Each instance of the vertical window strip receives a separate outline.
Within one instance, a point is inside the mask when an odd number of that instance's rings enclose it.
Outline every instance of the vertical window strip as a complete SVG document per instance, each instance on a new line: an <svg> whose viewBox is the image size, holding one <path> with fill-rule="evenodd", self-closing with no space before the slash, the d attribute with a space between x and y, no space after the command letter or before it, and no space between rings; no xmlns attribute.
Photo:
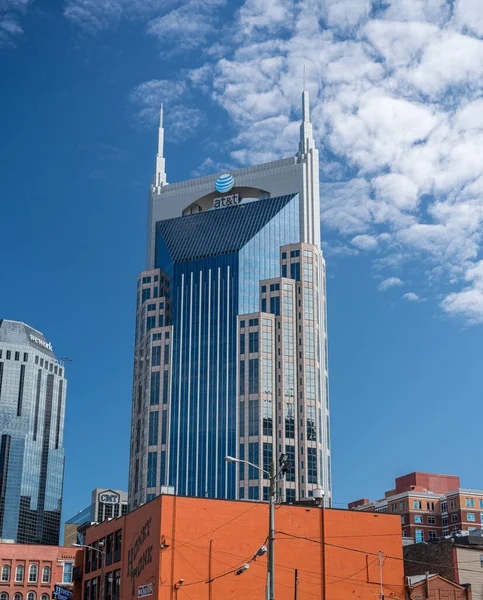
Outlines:
<svg viewBox="0 0 483 600"><path fill-rule="evenodd" d="M21 416L22 412L23 393L24 389L25 369L25 365L21 365L20 375L19 388L18 396L17 411L17 416Z"/></svg>
<svg viewBox="0 0 483 600"><path fill-rule="evenodd" d="M55 449L59 448L60 429L61 421L62 406L63 394L63 380L59 380L58 403L57 411L56 434Z"/></svg>
<svg viewBox="0 0 483 600"><path fill-rule="evenodd" d="M0 362L0 396L1 398L2 385L3 379L3 375L4 363L2 362Z"/></svg>
<svg viewBox="0 0 483 600"><path fill-rule="evenodd" d="M37 383L36 396L35 413L34 418L34 424L33 441L37 440L38 427L39 413L40 398L41 388L41 384L42 370L38 369Z"/></svg>

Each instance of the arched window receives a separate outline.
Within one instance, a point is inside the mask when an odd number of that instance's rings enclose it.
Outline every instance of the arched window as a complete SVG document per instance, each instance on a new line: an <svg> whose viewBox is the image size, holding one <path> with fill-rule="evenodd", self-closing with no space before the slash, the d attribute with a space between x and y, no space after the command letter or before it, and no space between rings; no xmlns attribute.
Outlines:
<svg viewBox="0 0 483 600"><path fill-rule="evenodd" d="M14 594L14 596L13 600L22 600L22 594L19 592L18 592Z"/></svg>
<svg viewBox="0 0 483 600"><path fill-rule="evenodd" d="M36 596L35 592L31 591L27 593L27 600L36 600Z"/></svg>
<svg viewBox="0 0 483 600"><path fill-rule="evenodd" d="M8 593L4 592L0 594L0 600L8 600L9 596L8 597Z"/></svg>
<svg viewBox="0 0 483 600"><path fill-rule="evenodd" d="M24 580L24 566L20 565L16 567L16 571L15 580L17 582L23 582Z"/></svg>
<svg viewBox="0 0 483 600"><path fill-rule="evenodd" d="M38 565L36 564L31 564L29 568L29 577L28 581L32 583L37 583L38 577ZM27 598L27 600L36 600L33 598Z"/></svg>
<svg viewBox="0 0 483 600"><path fill-rule="evenodd" d="M5 565L2 566L1 579L2 582L8 582L10 579L10 566L5 564Z"/></svg>
<svg viewBox="0 0 483 600"><path fill-rule="evenodd" d="M50 583L51 571L50 567L46 566L42 568L42 583ZM42 600L47 600L45 599L44 599Z"/></svg>
<svg viewBox="0 0 483 600"><path fill-rule="evenodd" d="M49 595L44 593L43 595L42 593L40 600L49 600Z"/></svg>

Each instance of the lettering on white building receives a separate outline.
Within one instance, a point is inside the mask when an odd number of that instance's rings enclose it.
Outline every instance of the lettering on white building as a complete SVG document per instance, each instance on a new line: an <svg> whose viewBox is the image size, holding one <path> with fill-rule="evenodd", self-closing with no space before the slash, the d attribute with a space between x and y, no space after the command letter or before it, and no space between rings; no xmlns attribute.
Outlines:
<svg viewBox="0 0 483 600"><path fill-rule="evenodd" d="M243 200L238 193L234 194L221 197L213 198L213 206L215 209L220 208L239 205Z"/></svg>
<svg viewBox="0 0 483 600"><path fill-rule="evenodd" d="M108 504L119 504L120 500L120 496L118 494L112 493L100 493L99 496L99 500L101 503Z"/></svg>
<svg viewBox="0 0 483 600"><path fill-rule="evenodd" d="M138 592L137 596L138 598L142 598L153 595L152 594L152 584L147 584L138 587Z"/></svg>
<svg viewBox="0 0 483 600"><path fill-rule="evenodd" d="M35 343L53 352L53 348L51 343L46 342L43 340L37 337L32 334L30 334L30 339Z"/></svg>

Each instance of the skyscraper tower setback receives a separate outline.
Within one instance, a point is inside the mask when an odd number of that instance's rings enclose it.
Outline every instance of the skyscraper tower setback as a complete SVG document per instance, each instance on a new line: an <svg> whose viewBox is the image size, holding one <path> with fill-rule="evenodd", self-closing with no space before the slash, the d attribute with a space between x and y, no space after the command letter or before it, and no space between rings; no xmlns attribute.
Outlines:
<svg viewBox="0 0 483 600"><path fill-rule="evenodd" d="M58 545L60 529L64 466L63 434L67 383L63 365L56 359L52 346L40 332L21 322L2 319L0 323L0 539L29 544Z"/></svg>
<svg viewBox="0 0 483 600"><path fill-rule="evenodd" d="M298 152L294 157L168 185L165 170L163 116L161 109L156 169L149 196L147 266L138 279L129 486L129 501L131 509L170 488L180 495L261 500L268 498L268 480L257 470L241 464L236 468L224 460L228 454L268 469L271 460L286 452L293 468L277 486L281 501L293 501L311 496L315 488L323 488L327 505L331 503L331 491L325 263L320 246L319 160L310 120L308 91L302 93L303 114Z"/></svg>

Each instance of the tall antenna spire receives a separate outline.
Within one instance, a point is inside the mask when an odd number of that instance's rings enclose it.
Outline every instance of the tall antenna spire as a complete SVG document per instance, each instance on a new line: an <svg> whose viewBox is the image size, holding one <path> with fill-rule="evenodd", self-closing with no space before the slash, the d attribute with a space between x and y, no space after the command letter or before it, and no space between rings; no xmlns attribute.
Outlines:
<svg viewBox="0 0 483 600"><path fill-rule="evenodd" d="M312 124L310 120L310 108L309 93L306 88L306 68L304 64L303 79L302 104L302 122L300 129L299 155L306 154L311 149L315 147L315 143L313 137L313 133Z"/></svg>
<svg viewBox="0 0 483 600"><path fill-rule="evenodd" d="M158 147L157 151L155 172L153 180L153 185L159 187L167 184L165 168L164 149L164 139L163 116L163 104L161 104L160 111L160 117L158 137Z"/></svg>

